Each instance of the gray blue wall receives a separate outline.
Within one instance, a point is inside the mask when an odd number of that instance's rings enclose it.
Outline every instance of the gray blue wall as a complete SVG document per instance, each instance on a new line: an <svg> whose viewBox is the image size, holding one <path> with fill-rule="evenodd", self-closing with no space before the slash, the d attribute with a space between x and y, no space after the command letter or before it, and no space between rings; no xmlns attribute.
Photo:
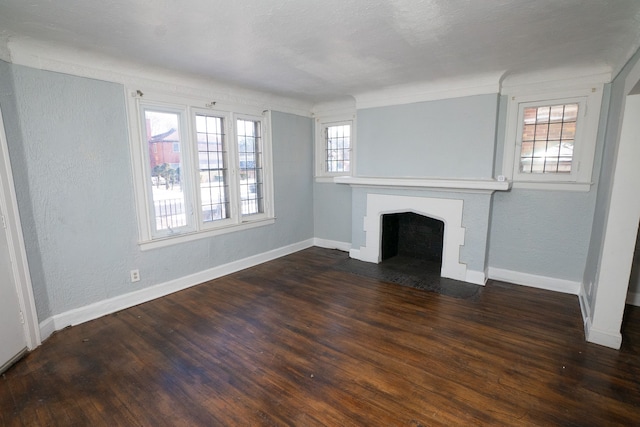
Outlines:
<svg viewBox="0 0 640 427"><path fill-rule="evenodd" d="M395 177L427 177L492 178L493 168L498 100L497 94L490 94L393 106L357 110L357 171L360 176Z"/></svg>
<svg viewBox="0 0 640 427"><path fill-rule="evenodd" d="M38 314L41 321L53 315L146 287L199 272L226 263L312 238L314 233L313 216L312 146L312 121L308 118L273 112L272 121L276 224L142 252L138 246L124 91L122 85L0 63L0 100L5 122ZM129 270L139 268L142 280L134 285L129 282Z"/></svg>

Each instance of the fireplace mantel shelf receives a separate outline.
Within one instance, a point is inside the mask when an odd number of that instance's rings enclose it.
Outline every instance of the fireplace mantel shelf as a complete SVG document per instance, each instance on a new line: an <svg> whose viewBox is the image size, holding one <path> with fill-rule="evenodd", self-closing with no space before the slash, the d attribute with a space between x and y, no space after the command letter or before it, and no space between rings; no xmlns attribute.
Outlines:
<svg viewBox="0 0 640 427"><path fill-rule="evenodd" d="M505 191L511 189L511 182L507 181L500 181L493 179L450 179L428 178L397 178L375 177L359 177L343 176L334 178L334 183L347 184L354 186L397 188L418 188L443 191L484 192Z"/></svg>

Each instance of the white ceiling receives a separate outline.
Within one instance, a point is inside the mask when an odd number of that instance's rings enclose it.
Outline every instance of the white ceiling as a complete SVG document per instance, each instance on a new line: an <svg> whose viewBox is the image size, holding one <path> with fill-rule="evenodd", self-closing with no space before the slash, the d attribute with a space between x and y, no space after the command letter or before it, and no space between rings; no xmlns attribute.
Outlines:
<svg viewBox="0 0 640 427"><path fill-rule="evenodd" d="M7 42L33 39L100 53L149 66L202 76L252 89L312 102L320 102L394 86L454 79L469 79L484 75L518 75L556 69L572 72L617 73L640 45L640 0L229 0L0 0L0 36Z"/></svg>

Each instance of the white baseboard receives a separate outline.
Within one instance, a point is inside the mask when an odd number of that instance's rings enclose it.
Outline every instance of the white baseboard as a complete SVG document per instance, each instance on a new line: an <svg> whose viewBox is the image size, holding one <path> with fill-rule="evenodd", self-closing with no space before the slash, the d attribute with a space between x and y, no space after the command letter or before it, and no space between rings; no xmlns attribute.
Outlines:
<svg viewBox="0 0 640 427"><path fill-rule="evenodd" d="M230 274L313 246L315 239L310 239L232 262L167 282L151 286L141 290L121 295L61 313L46 319L39 324L42 339L46 339L54 332L69 326L80 324L157 298Z"/></svg>
<svg viewBox="0 0 640 427"><path fill-rule="evenodd" d="M487 276L485 272L481 271L467 270L466 273L466 282L474 284L483 286L486 284Z"/></svg>
<svg viewBox="0 0 640 427"><path fill-rule="evenodd" d="M626 303L632 305L636 306L640 306L640 293L628 293L627 296Z"/></svg>
<svg viewBox="0 0 640 427"><path fill-rule="evenodd" d="M349 252L350 259L351 258L359 260L363 260L361 257L360 250L358 249L350 249Z"/></svg>
<svg viewBox="0 0 640 427"><path fill-rule="evenodd" d="M50 317L39 323L39 327L41 338L42 342L43 341L56 331L55 325L54 322L54 317Z"/></svg>
<svg viewBox="0 0 640 427"><path fill-rule="evenodd" d="M503 281L521 285L575 295L579 295L581 287L581 283L567 280L518 272L498 268L488 267L488 278Z"/></svg>
<svg viewBox="0 0 640 427"><path fill-rule="evenodd" d="M604 346L618 350L621 346L622 340L622 336L620 332L613 332L601 331L596 329L592 327L591 323L590 321L585 324L585 330L586 340L589 342Z"/></svg>
<svg viewBox="0 0 640 427"><path fill-rule="evenodd" d="M351 249L351 243L317 238L314 238L313 241L314 246L329 249L335 249L340 250L344 252L349 252Z"/></svg>

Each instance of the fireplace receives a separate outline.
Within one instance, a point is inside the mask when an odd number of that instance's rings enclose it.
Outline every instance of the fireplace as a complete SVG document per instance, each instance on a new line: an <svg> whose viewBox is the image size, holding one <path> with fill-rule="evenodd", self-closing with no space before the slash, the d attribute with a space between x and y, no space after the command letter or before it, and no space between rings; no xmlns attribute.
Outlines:
<svg viewBox="0 0 640 427"><path fill-rule="evenodd" d="M493 191L508 191L512 184L502 178L498 179L387 178L383 177L335 177L334 182L351 185L352 191L352 247L349 252L352 258L373 263L380 263L382 259L383 215L409 213L426 217L442 222L441 276L484 286L487 278L487 251L492 199Z"/></svg>
<svg viewBox="0 0 640 427"><path fill-rule="evenodd" d="M402 213L409 212L439 220L444 224L442 250L442 259L441 276L458 280L469 281L467 277L467 265L459 261L460 246L464 245L465 230L462 226L463 206L463 200L426 197L412 197L396 195L378 194L367 194L366 216L364 220L364 230L366 234L366 243L355 257L352 250L351 256L365 261L379 263L382 259L382 218L384 214Z"/></svg>
<svg viewBox="0 0 640 427"><path fill-rule="evenodd" d="M410 212L383 214L382 219L381 262L397 256L438 263L442 262L443 239L444 233L444 221Z"/></svg>

